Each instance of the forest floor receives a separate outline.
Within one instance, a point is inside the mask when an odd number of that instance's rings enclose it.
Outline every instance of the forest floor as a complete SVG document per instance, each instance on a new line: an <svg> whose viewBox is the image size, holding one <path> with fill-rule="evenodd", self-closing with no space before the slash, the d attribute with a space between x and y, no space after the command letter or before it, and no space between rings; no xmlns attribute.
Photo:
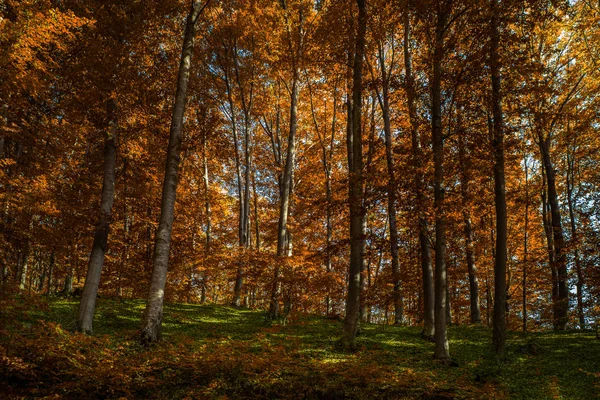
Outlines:
<svg viewBox="0 0 600 400"><path fill-rule="evenodd" d="M61 298L11 298L0 299L0 398L129 399L226 399L303 399L414 399L586 399L600 398L600 342L591 331L573 331L561 333L509 333L507 360L498 363L489 353L491 332L488 328L472 326L449 327L451 355L458 366L443 366L432 361L433 343L421 339L419 327L399 327L363 324L356 353L344 353L335 348L341 332L341 323L321 317L298 315L286 324L266 324L263 312L210 305L168 304L165 309L163 327L164 341L149 348L142 347L135 339L144 305L143 301L99 299L95 322L95 335L87 336L73 332L77 300Z"/></svg>

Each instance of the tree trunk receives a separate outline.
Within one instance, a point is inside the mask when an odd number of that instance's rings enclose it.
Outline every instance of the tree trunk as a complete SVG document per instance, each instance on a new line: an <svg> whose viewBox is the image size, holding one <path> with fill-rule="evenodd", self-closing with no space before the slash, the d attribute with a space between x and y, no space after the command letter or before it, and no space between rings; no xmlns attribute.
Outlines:
<svg viewBox="0 0 600 400"><path fill-rule="evenodd" d="M466 257L469 281L470 297L470 322L473 324L481 323L481 318L479 302L479 290L477 276L477 271L475 261L474 249L473 230L472 225L469 198L470 190L469 186L470 180L470 171L466 159L464 139L462 135L459 135L459 161L461 176L461 194L465 241Z"/></svg>
<svg viewBox="0 0 600 400"><path fill-rule="evenodd" d="M287 224L289 213L289 205L291 189L293 184L292 177L295 155L295 144L298 118L297 117L297 108L299 93L297 70L295 71L291 89L290 120L290 125L288 137L288 144L285 165L281 180L279 217L277 235L277 257L280 261L286 254L286 248L289 248L288 237ZM279 314L279 282L281 270L281 266L278 261L275 268L272 286L269 313L271 318L277 318Z"/></svg>
<svg viewBox="0 0 600 400"><path fill-rule="evenodd" d="M350 260L348 282L348 289L346 305L346 314L343 330L342 345L347 349L353 349L359 321L361 271L364 269L365 245L365 217L366 211L363 203L364 197L363 170L362 137L362 75L366 30L367 21L366 0L357 0L358 10L358 30L356 36L356 47L354 57L353 76L352 117L351 136L348 140L351 144L351 151L349 155L349 162L351 166L349 174L350 241Z"/></svg>
<svg viewBox="0 0 600 400"><path fill-rule="evenodd" d="M583 304L583 276L581 263L579 253L579 244L578 235L576 227L575 213L573 201L573 191L575 182L574 161L574 155L567 153L567 177L566 181L567 187L567 195L569 214L570 219L571 237L572 245L577 277L576 289L577 303L577 312L580 329L585 329L585 318Z"/></svg>
<svg viewBox="0 0 600 400"><path fill-rule="evenodd" d="M450 359L446 325L446 302L447 280L446 251L446 220L444 198L444 145L442 121L441 88L442 72L442 63L444 56L444 39L449 10L439 5L437 12L437 16L433 60L433 74L431 82L431 102L432 135L434 166L434 197L435 219L435 332L435 345L434 358L446 362Z"/></svg>
<svg viewBox="0 0 600 400"><path fill-rule="evenodd" d="M556 330L565 330L568 322L568 293L567 270L565 249L565 245L558 198L558 194L556 188L556 174L550 156L550 136L545 139L540 141L540 146L544 168L546 175L548 201L550 205L551 219L551 226L554 249L554 271L556 271L557 281L557 300L555 306L554 325Z"/></svg>
<svg viewBox="0 0 600 400"><path fill-rule="evenodd" d="M423 154L419 132L416 104L415 82L412 73L412 61L410 49L410 18L407 1L407 8L404 17L404 49L406 89L411 133L414 182L415 201L418 217L420 262L422 274L423 294L423 318L424 322L422 334L425 338L432 340L434 336L434 306L433 273L430 243L428 237L428 226L426 200L423 190L425 186L423 167Z"/></svg>
<svg viewBox="0 0 600 400"><path fill-rule="evenodd" d="M384 121L385 147L388 177L387 199L388 201L388 213L390 237L390 249L392 272L394 309L395 315L394 324L398 325L402 323L404 318L404 307L401 286L401 275L398 252L398 237L396 205L396 182L394 166L392 143L392 133L389 108L389 78L385 65L385 59L382 46L380 44L379 49L379 61L382 79L382 95L378 92L378 98Z"/></svg>
<svg viewBox="0 0 600 400"><path fill-rule="evenodd" d="M116 139L117 128L116 115L116 106L113 100L109 100L108 107L109 128L110 132L104 143L104 174L101 198L101 203L99 221L96 227L92 249L89 260L87 273L78 312L77 321L77 329L82 332L90 334L93 332L93 317L95 309L96 299L99 286L110 227L115 191Z"/></svg>
<svg viewBox="0 0 600 400"><path fill-rule="evenodd" d="M252 84L250 90L250 98L247 100L240 76L238 64L238 50L235 44L233 48L233 57L235 77L239 89L244 119L244 175L243 196L240 192L240 218L239 222L240 226L240 247L246 248L250 247L251 240L250 217L250 193L251 187L250 185L252 164L250 122L250 111L252 107ZM234 295L232 305L238 308L241 304L241 297L244 278L244 268L242 263L239 262L234 289ZM240 190L240 185L238 182L238 187Z"/></svg>
<svg viewBox="0 0 600 400"><path fill-rule="evenodd" d="M52 289L54 273L55 261L55 253L53 249L52 251L50 257L48 269L47 290L47 294L49 295L53 293Z"/></svg>
<svg viewBox="0 0 600 400"><path fill-rule="evenodd" d="M525 154L524 159L525 185L525 207L524 230L524 249L523 264L522 287L522 328L523 332L527 332L527 324L528 320L527 309L527 285L528 251L528 239L529 209L529 182L527 158L527 154Z"/></svg>
<svg viewBox="0 0 600 400"><path fill-rule="evenodd" d="M27 240L24 246L24 251L23 249L21 264L19 272L19 288L22 292L25 288L29 261L29 243Z"/></svg>
<svg viewBox="0 0 600 400"><path fill-rule="evenodd" d="M287 226L289 211L289 205L294 183L294 169L296 153L295 146L298 122L298 104L300 75L299 74L299 65L303 51L303 14L299 11L298 24L299 39L296 47L294 43L294 35L291 30L291 24L286 3L284 0L281 4L283 9L288 39L288 49L290 54L292 79L290 91L290 108L288 142L284 169L280 181L280 204L277 234L277 263L275 267L271 291L271 296L269 308L269 314L271 318L277 318L279 314L279 293L281 268L280 261L285 256L290 257L292 253L292 237Z"/></svg>
<svg viewBox="0 0 600 400"><path fill-rule="evenodd" d="M490 61L489 60L491 74L493 127L493 138L492 142L494 162L494 181L496 224L496 242L494 274L494 302L493 325L493 348L497 356L503 356L505 350L506 328L506 294L507 290L506 277L507 249L507 219L505 185L504 156L504 135L499 52L498 48L500 39L499 30L499 13L497 0L492 0L491 4Z"/></svg>
<svg viewBox="0 0 600 400"><path fill-rule="evenodd" d="M205 232L205 260L209 257L212 238L212 216L209 187L209 174L207 150L207 138L205 135L203 145L203 178L205 202L206 223ZM201 286L201 303L203 304L206 300L207 276L205 270L202 275Z"/></svg>
<svg viewBox="0 0 600 400"><path fill-rule="evenodd" d="M176 197L176 190L178 179L178 170L180 159L180 152L187 91L189 80L196 22L202 10L208 3L203 6L200 1L194 0L187 20L180 64L171 125L164 180L159 225L156 232L153 262L153 270L146 308L142 322L140 338L143 343L148 343L160 340L165 286L168 267L171 239L171 235Z"/></svg>
<svg viewBox="0 0 600 400"><path fill-rule="evenodd" d="M255 220L255 248L257 251L260 250L261 245L260 238L260 221L258 209L258 199L256 179L256 175L254 172L252 177L253 197L253 204Z"/></svg>
<svg viewBox="0 0 600 400"><path fill-rule="evenodd" d="M315 111L311 86L309 85L310 102L313 121L319 140L321 147L321 158L325 181L326 209L326 232L325 255L325 267L327 274L327 285L326 290L327 294L325 299L326 315L329 315L331 311L331 302L329 282L329 275L332 270L332 264L331 249L333 229L332 224L332 219L333 215L332 208L331 164L332 154L333 154L337 117L336 119L337 107L337 81L333 93L333 105L331 131L328 145L325 140L326 138L325 134L321 135L319 126Z"/></svg>
<svg viewBox="0 0 600 400"><path fill-rule="evenodd" d="M542 219L544 231L547 243L548 262L551 270L552 288L552 301L554 314L556 314L556 309L558 297L558 281L555 262L554 242L551 225L551 217L548 211L549 208L547 200L547 190L546 192L547 182L545 170L542 166L541 170L542 174L541 203L542 207ZM555 318L553 322L557 322Z"/></svg>

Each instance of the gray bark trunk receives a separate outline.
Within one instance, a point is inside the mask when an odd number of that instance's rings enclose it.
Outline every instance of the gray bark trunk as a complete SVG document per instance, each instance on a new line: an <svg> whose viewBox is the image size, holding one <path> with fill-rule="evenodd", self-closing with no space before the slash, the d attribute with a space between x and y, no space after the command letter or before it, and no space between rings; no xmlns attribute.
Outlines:
<svg viewBox="0 0 600 400"><path fill-rule="evenodd" d="M346 305L346 315L343 330L342 345L347 349L353 349L359 321L361 272L364 268L366 222L365 217L366 211L363 203L364 197L362 140L362 76L365 42L367 19L366 0L357 0L358 10L358 29L356 37L356 47L354 56L353 79L352 117L351 136L348 141L351 145L351 151L349 155L349 163L351 167L349 173L350 241L350 260L348 282L348 289Z"/></svg>
<svg viewBox="0 0 600 400"><path fill-rule="evenodd" d="M565 330L568 322L568 293L567 270L564 238L557 192L556 187L556 174L550 156L550 136L545 139L540 141L540 147L542 155L543 164L546 175L548 201L550 205L551 219L551 228L554 247L554 266L553 270L556 271L556 282L557 298L554 309L555 310L554 323L555 330Z"/></svg>
<svg viewBox="0 0 600 400"><path fill-rule="evenodd" d="M296 152L295 146L298 121L299 74L300 63L303 51L303 13L299 12L298 30L299 34L297 48L294 44L294 35L291 30L291 22L288 16L288 11L286 2L281 2L285 18L288 40L288 49L291 59L291 67L292 79L290 91L290 106L289 129L287 151L284 170L281 176L280 183L280 202L279 217L277 233L277 258L280 259L285 256L291 256L292 250L292 238L291 234L288 230L287 224L289 213L289 206L291 194L293 190L294 174L294 168ZM276 261L271 291L271 296L269 308L269 314L271 318L277 318L279 314L279 293L281 269L280 263Z"/></svg>
<svg viewBox="0 0 600 400"><path fill-rule="evenodd" d="M528 239L529 209L529 182L527 158L527 154L525 154L524 159L525 185L525 208L524 231L524 243L523 241L524 248L522 282L522 328L523 332L527 332L527 324L528 320L527 307L527 283L528 261Z"/></svg>
<svg viewBox="0 0 600 400"><path fill-rule="evenodd" d="M82 332L90 334L93 332L93 317L95 309L96 299L100 281L104 258L107 247L115 190L115 178L116 150L115 139L117 127L115 117L115 106L112 100L108 106L109 110L110 132L104 144L104 174L101 198L99 221L96 227L92 249L89 260L87 273L77 316L77 329Z"/></svg>
<svg viewBox="0 0 600 400"><path fill-rule="evenodd" d="M382 46L379 46L379 61L382 79L382 93L378 93L378 98L384 121L385 148L388 177L388 186L387 190L389 229L390 233L390 249L392 272L394 309L395 313L394 324L398 325L403 323L404 315L404 308L401 284L401 273L398 252L398 235L396 205L396 181L394 168L392 136L389 107L389 82L390 78L385 66L385 59Z"/></svg>
<svg viewBox="0 0 600 400"><path fill-rule="evenodd" d="M479 291L477 275L477 270L475 260L473 230L472 225L469 199L470 191L470 174L469 165L467 165L465 144L464 139L461 134L459 137L459 158L461 177L461 191L462 209L464 228L466 259L469 279L470 299L470 323L477 324L481 322L481 316L479 302Z"/></svg>
<svg viewBox="0 0 600 400"><path fill-rule="evenodd" d="M325 134L321 135L319 126L315 111L312 93L310 89L310 98L311 112L316 132L318 136L321 148L321 158L325 181L326 207L326 232L325 255L325 268L328 275L332 270L332 264L331 249L333 229L332 224L332 197L331 174L331 162L333 153L337 118L336 116L337 112L337 84L333 92L333 105L331 131L328 144L325 140L326 138ZM327 294L325 299L326 315L329 315L331 311L331 305L330 288L328 284L326 290Z"/></svg>
<svg viewBox="0 0 600 400"><path fill-rule="evenodd" d="M415 81L412 72L412 59L410 49L410 17L407 3L407 10L404 17L404 30L405 40L404 49L406 89L410 123L414 179L415 201L418 216L419 248L420 261L422 274L423 296L423 337L432 340L434 336L434 306L433 273L430 243L428 237L428 226L426 200L424 193L423 159L416 107Z"/></svg>
<svg viewBox="0 0 600 400"><path fill-rule="evenodd" d="M24 249L22 255L22 259L19 271L19 288L22 292L25 288L29 261L29 242L25 242Z"/></svg>
<svg viewBox="0 0 600 400"><path fill-rule="evenodd" d="M434 358L445 362L450 359L446 325L446 301L447 279L446 252L446 220L444 198L444 145L442 121L441 93L442 63L444 56L444 38L449 12L447 8L440 5L437 11L437 17L433 61L433 72L431 84L431 99L432 133L434 168L434 197L435 219L435 332L435 345Z"/></svg>
<svg viewBox="0 0 600 400"><path fill-rule="evenodd" d="M279 218L277 234L277 258L284 257L289 246L288 240L287 222L289 214L289 203L292 184L292 174L295 155L295 146L297 126L297 107L299 92L298 81L298 77L294 75L291 91L290 120L290 125L288 139L288 144L284 170L281 179ZM279 282L281 271L281 267L279 261L275 267L272 286L269 313L271 318L277 318L279 314Z"/></svg>
<svg viewBox="0 0 600 400"><path fill-rule="evenodd" d="M153 261L153 269L150 287L140 335L140 340L144 343L157 342L161 337L161 329L163 310L164 295L170 250L172 226L174 218L174 212L182 136L182 131L193 49L196 20L207 3L203 7L200 1L194 0L187 19L178 76L177 88L175 97L166 164L159 223L156 233Z"/></svg>
<svg viewBox="0 0 600 400"><path fill-rule="evenodd" d="M567 197L570 221L572 248L573 246L573 255L575 263L577 278L576 288L577 304L577 312L579 324L581 329L585 329L585 317L583 303L583 275L580 257L579 254L579 243L575 217L575 207L573 197L573 191L575 183L575 171L574 162L575 158L574 154L567 153L567 177L566 181L567 187Z"/></svg>

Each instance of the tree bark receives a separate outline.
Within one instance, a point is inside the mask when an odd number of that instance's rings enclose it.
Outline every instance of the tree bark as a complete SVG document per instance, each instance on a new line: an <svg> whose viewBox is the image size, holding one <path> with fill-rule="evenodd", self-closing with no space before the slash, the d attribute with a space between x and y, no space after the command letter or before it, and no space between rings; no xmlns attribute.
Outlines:
<svg viewBox="0 0 600 400"><path fill-rule="evenodd" d="M560 208L556 186L556 174L551 160L550 153L551 138L549 136L540 141L543 164L546 175L548 201L550 205L551 219L551 228L554 247L554 271L556 271L557 283L557 300L554 309L555 310L554 321L555 330L565 330L568 322L568 293L567 270L564 238L560 212Z"/></svg>
<svg viewBox="0 0 600 400"><path fill-rule="evenodd" d="M53 293L52 287L53 283L54 274L55 260L55 254L54 250L51 251L48 269L47 290L47 294L49 295Z"/></svg>
<svg viewBox="0 0 600 400"><path fill-rule="evenodd" d="M479 289L477 275L477 270L475 260L473 232L469 200L470 186L469 188L470 178L470 174L469 167L466 160L466 151L463 137L459 134L459 160L461 176L461 191L462 209L464 228L466 259L469 279L470 307L470 320L472 324L477 324L481 323L481 316L479 302Z"/></svg>
<svg viewBox="0 0 600 400"><path fill-rule="evenodd" d="M504 161L504 135L500 70L499 43L500 39L499 30L499 12L497 0L491 0L490 49L489 60L491 75L493 124L493 137L492 142L494 162L494 185L496 220L496 244L494 274L494 302L493 325L493 348L497 356L503 356L505 351L506 329L506 294L507 290L506 277L507 249L507 221Z"/></svg>
<svg viewBox="0 0 600 400"><path fill-rule="evenodd" d="M296 150L295 146L298 122L298 105L300 76L299 71L303 48L302 33L303 15L300 11L298 25L299 36L297 48L294 44L286 2L281 2L282 6L288 35L288 48L291 59L291 67L292 79L290 91L290 111L288 140L284 171L281 177L279 216L277 234L277 256L278 260L274 270L269 309L269 316L273 319L279 317L279 293L281 269L280 260L285 256L291 256L292 248L292 237L287 225L289 214L289 205L293 187ZM285 308L289 311L291 304ZM287 297L290 302L291 298Z"/></svg>
<svg viewBox="0 0 600 400"><path fill-rule="evenodd" d="M575 207L573 197L573 192L575 181L574 161L576 157L568 152L567 155L567 177L566 181L567 187L567 196L570 221L572 247L577 277L576 289L577 303L577 312L580 329L585 329L585 317L583 303L583 275L580 257L579 254L579 243L575 217Z"/></svg>
<svg viewBox="0 0 600 400"><path fill-rule="evenodd" d="M236 81L239 89L244 120L244 175L243 196L240 192L240 247L249 248L251 243L250 216L250 184L252 164L250 121L250 112L252 107L253 93L253 85L251 82L249 97L247 99L240 75L238 61L238 52L237 45L233 45L233 55L234 69ZM241 297L244 278L244 268L242 263L239 262L234 289L234 295L232 305L238 308L241 304ZM239 182L237 187L241 188Z"/></svg>
<svg viewBox="0 0 600 400"><path fill-rule="evenodd" d="M324 132L321 136L320 129L315 110L311 86L309 84L309 89L311 112L316 132L318 136L321 148L321 158L325 181L326 209L326 232L325 255L325 268L328 275L332 272L332 265L331 248L333 231L332 222L333 213L332 210L332 196L331 173L331 162L333 153L337 118L337 81L333 91L333 105L331 131L328 144L326 141L326 136ZM331 300L329 283L327 283L326 290L327 294L325 299L326 315L329 315L331 311ZM330 282L327 276L327 282Z"/></svg>
<svg viewBox="0 0 600 400"><path fill-rule="evenodd" d="M447 340L446 317L447 267L446 262L446 221L444 196L444 143L442 121L441 88L441 83L443 71L442 63L444 56L444 41L446 25L448 20L450 2L443 5L439 2L437 11L435 37L433 57L433 73L431 83L431 103L432 135L434 166L434 197L435 219L435 330L435 342L434 358L446 362L450 360L448 338Z"/></svg>
<svg viewBox="0 0 600 400"><path fill-rule="evenodd" d="M553 310L555 315L558 296L558 281L555 261L554 242L551 225L551 217L548 211L549 207L547 200L547 181L544 166L541 167L542 175L541 200L542 210L542 220L547 246L548 260L551 271L552 295Z"/></svg>
<svg viewBox="0 0 600 400"><path fill-rule="evenodd" d="M527 332L527 324L528 320L527 309L527 283L528 261L528 236L529 214L529 175L527 159L527 153L524 156L525 188L525 206L524 229L524 243L523 241L524 249L523 263L522 286L522 328L523 332Z"/></svg>
<svg viewBox="0 0 600 400"><path fill-rule="evenodd" d="M359 321L360 297L360 287L361 273L364 268L366 223L365 218L366 211L363 203L364 197L362 139L362 76L365 42L367 19L366 0L357 0L358 10L358 30L356 36L356 46L354 56L352 102L352 117L351 136L348 141L351 145L351 151L349 155L349 162L351 166L349 176L350 241L350 261L348 279L348 288L346 306L346 315L343 330L342 345L347 349L353 349Z"/></svg>
<svg viewBox="0 0 600 400"><path fill-rule="evenodd" d="M178 75L177 89L175 96L166 164L161 206L161 211L158 228L156 232L153 262L153 269L150 287L140 335L140 340L144 343L157 342L161 337L161 329L163 310L164 294L171 242L171 235L176 197L176 189L178 181L178 173L186 99L193 51L195 27L197 19L208 2L203 7L201 1L193 0L187 20Z"/></svg>
<svg viewBox="0 0 600 400"><path fill-rule="evenodd" d="M292 84L291 93L290 116L290 125L288 137L288 144L285 165L281 180L282 184L280 192L280 202L277 241L277 251L276 255L279 260L286 255L286 248L289 246L288 239L287 223L289 214L289 205L292 182L292 174L295 155L295 146L297 126L297 107L299 92L297 71L295 74ZM279 282L281 271L281 266L278 262L275 268L271 292L271 297L269 311L270 318L277 318L279 314Z"/></svg>
<svg viewBox="0 0 600 400"><path fill-rule="evenodd" d="M428 236L428 226L426 200L424 193L423 151L421 145L416 107L415 81L412 72L412 58L410 50L410 38L411 34L408 1L404 19L404 38L405 81L411 133L413 170L414 176L414 199L418 215L419 249L420 261L422 274L423 296L423 328L422 335L431 341L434 337L434 305L433 272L431 256L431 248Z"/></svg>
<svg viewBox="0 0 600 400"><path fill-rule="evenodd" d="M382 46L380 44L378 56L382 80L382 93L377 92L379 104L382 111L384 122L385 148L387 166L388 178L387 198L388 202L388 213L390 237L390 249L392 272L394 309L395 313L394 324L398 325L403 323L404 315L404 308L401 283L401 274L398 251L398 235L396 205L396 180L394 168L392 136L389 102L389 83L390 77L385 66L385 59Z"/></svg>
<svg viewBox="0 0 600 400"><path fill-rule="evenodd" d="M99 221L96 228L84 286L78 312L77 321L77 329L82 332L89 334L93 333L93 319L98 291L105 254L107 248L115 191L116 139L117 130L116 113L116 106L113 100L109 100L108 105L109 131L104 144L104 174L102 190Z"/></svg>
<svg viewBox="0 0 600 400"><path fill-rule="evenodd" d="M28 269L29 261L29 241L27 240L24 245L24 249L22 253L22 257L19 272L19 288L21 291L25 290L26 281Z"/></svg>

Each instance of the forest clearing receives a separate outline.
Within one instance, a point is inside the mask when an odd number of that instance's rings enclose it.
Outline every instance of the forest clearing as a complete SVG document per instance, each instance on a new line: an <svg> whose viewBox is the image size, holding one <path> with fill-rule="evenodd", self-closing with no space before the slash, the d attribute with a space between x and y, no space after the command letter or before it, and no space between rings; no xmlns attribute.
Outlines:
<svg viewBox="0 0 600 400"><path fill-rule="evenodd" d="M265 312L214 305L167 304L165 312L165 340L149 349L139 345L136 336L144 303L134 300L100 299L97 313L97 334L91 337L74 332L77 301L62 298L38 299L32 303L22 300L3 301L0 322L1 375L0 392L2 398L120 399L124 398L173 399L233 398L238 399L416 399L591 399L600 396L600 340L596 340L593 331L580 331L516 334L509 335L507 360L499 362L490 356L491 334L490 329L479 326L458 326L449 328L452 356L457 365L450 367L431 361L433 343L423 340L417 327L364 324L357 340L358 350L350 354L336 347L341 327L340 322L318 316L295 315L286 323L265 324Z"/></svg>
<svg viewBox="0 0 600 400"><path fill-rule="evenodd" d="M465 399L474 398L589 399L598 397L600 325L600 0L0 0L0 376L3 395L19 398L382 398Z"/></svg>

